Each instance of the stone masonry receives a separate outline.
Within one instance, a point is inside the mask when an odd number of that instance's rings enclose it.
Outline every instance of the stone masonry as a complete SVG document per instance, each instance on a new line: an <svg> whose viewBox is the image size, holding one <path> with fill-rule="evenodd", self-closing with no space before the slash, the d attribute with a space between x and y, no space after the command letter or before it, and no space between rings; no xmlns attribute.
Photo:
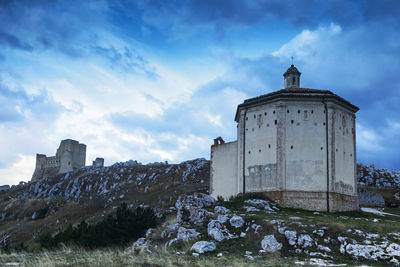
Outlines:
<svg viewBox="0 0 400 267"><path fill-rule="evenodd" d="M62 140L55 156L48 157L43 154L36 154L36 167L32 177L32 181L40 180L41 178L54 176L60 174L70 172L85 166L86 154L86 144L81 144L77 141L70 139Z"/></svg>

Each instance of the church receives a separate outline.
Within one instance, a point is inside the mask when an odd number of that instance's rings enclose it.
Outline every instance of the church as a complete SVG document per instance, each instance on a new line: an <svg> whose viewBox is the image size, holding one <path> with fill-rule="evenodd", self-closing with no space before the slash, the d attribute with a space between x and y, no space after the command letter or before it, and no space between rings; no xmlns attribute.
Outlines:
<svg viewBox="0 0 400 267"><path fill-rule="evenodd" d="M210 194L215 197L221 196L226 199L239 194L261 192L284 207L298 208L307 210L336 212L358 210L356 171L356 142L355 113L360 109L348 101L328 90L300 88L300 71L292 64L283 75L284 79L284 89L249 99L238 105L235 117L237 124L237 141L225 143L221 137L215 139L211 149L211 171Z"/></svg>

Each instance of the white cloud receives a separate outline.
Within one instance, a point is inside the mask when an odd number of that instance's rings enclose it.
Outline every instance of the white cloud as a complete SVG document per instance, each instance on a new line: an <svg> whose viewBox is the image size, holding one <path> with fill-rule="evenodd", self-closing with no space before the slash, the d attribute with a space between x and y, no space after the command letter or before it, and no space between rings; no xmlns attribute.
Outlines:
<svg viewBox="0 0 400 267"><path fill-rule="evenodd" d="M357 133L356 137L357 147L360 151L371 152L381 152L384 148L381 143L382 141L382 137L372 129L367 128L362 125L358 122L356 126Z"/></svg>
<svg viewBox="0 0 400 267"><path fill-rule="evenodd" d="M307 61L316 56L317 50L321 44L328 40L332 39L341 34L342 30L340 26L336 24L332 23L328 27L322 26L313 31L307 29L303 31L292 39L287 43L281 46L279 50L272 53L272 55L279 57L289 58L294 55L295 60Z"/></svg>
<svg viewBox="0 0 400 267"><path fill-rule="evenodd" d="M31 155L27 155L19 154L17 160L11 165L6 168L0 169L0 185L4 185L8 184L10 185L18 183L20 181L25 181L25 182L29 181L33 173L35 166L35 156Z"/></svg>

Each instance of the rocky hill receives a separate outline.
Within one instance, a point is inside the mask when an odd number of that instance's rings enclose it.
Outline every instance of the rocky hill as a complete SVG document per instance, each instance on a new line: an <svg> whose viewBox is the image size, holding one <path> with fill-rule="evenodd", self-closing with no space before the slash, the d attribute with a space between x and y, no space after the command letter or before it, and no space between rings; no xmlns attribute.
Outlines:
<svg viewBox="0 0 400 267"><path fill-rule="evenodd" d="M25 247L31 245L41 234L49 231L53 233L63 230L70 224L77 224L83 219L89 222L95 222L100 220L115 209L121 203L127 203L129 207L146 206L154 207L159 215L175 211L174 205L179 195L197 192L207 193L209 185L209 161L201 158L176 164L158 163L143 165L135 161L121 162L108 167L85 167L67 174L39 180L35 182L23 183L8 190L0 193L0 245L10 244L15 246L23 242Z"/></svg>

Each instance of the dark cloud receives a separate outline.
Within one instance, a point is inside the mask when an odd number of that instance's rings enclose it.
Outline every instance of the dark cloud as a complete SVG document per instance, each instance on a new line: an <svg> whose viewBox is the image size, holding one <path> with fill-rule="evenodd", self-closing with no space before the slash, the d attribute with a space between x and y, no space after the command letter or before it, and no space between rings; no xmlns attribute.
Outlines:
<svg viewBox="0 0 400 267"><path fill-rule="evenodd" d="M197 0L180 1L172 1L154 0L152 1L140 1L139 7L142 11L144 21L153 26L167 30L177 28L181 30L193 31L192 27L205 25L209 25L213 26L217 34L224 32L228 29L238 26L250 26L262 21L266 21L266 27L271 27L276 23L281 23L285 21L299 28L309 27L313 28L323 23L336 22L343 26L365 23L370 23L377 20L387 22L391 24L399 25L400 2L395 0L373 1L375 0L365 1L361 0L355 1L342 1L338 0L326 1L309 0L305 1L290 0L290 1L271 0L249 1L223 0L225 1Z"/></svg>
<svg viewBox="0 0 400 267"><path fill-rule="evenodd" d="M105 27L116 33L146 41L146 43L159 44L160 40L176 36L182 36L187 37L206 26L212 28L218 38L223 37L226 31L235 27L250 26L260 23L267 29L286 22L300 29L305 27L314 28L323 23L335 22L343 27L376 22L397 29L399 25L400 2L395 0L388 0L376 1L372 0L344 1L339 0L323 1L314 0L302 1L292 0L288 1L274 0L245 1L229 0L220 1L206 0L167 1L159 0L123 1L114 1L108 0L71 2L67 1L51 0L47 1L2 1L0 5L0 45L26 50L34 50L55 49L71 57L79 57L85 55L88 44L94 44L97 40L96 29ZM154 35L149 33L158 32Z"/></svg>
<svg viewBox="0 0 400 267"><path fill-rule="evenodd" d="M48 49L54 49L71 57L81 57L84 53L84 48L87 42L93 41L94 36L91 31L94 26L97 26L104 12L102 1L75 2L63 1L55 1L2 1L0 5L0 44L1 45L16 49L42 51Z"/></svg>

